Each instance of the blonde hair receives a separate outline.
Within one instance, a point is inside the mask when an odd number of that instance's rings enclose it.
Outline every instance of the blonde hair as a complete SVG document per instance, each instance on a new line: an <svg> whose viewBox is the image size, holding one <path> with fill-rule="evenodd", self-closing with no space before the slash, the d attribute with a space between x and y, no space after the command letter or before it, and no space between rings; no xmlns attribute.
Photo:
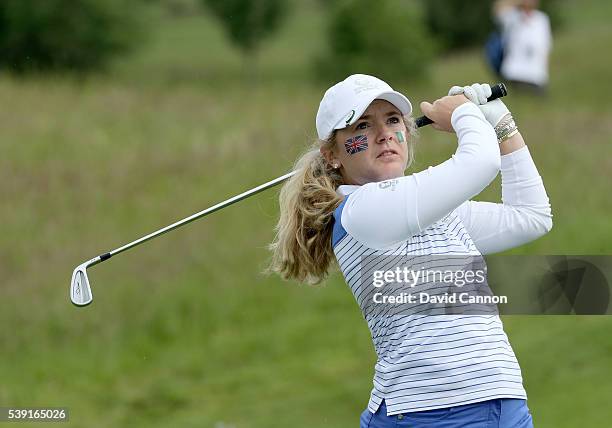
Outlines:
<svg viewBox="0 0 612 428"><path fill-rule="evenodd" d="M331 242L333 227L333 212L342 203L342 198L336 191L337 187L345 183L339 170L332 168L321 153L321 149L332 150L336 143L336 131L326 140L316 140L307 151L300 156L294 166L295 173L283 186L279 194L280 218L275 228L276 236L269 248L272 252L272 260L265 273L275 272L286 280L295 280L312 285L318 284L326 278L331 264L337 265ZM408 142L408 167L412 164L414 157L414 140L417 134L414 119L408 115L403 117L409 135Z"/></svg>

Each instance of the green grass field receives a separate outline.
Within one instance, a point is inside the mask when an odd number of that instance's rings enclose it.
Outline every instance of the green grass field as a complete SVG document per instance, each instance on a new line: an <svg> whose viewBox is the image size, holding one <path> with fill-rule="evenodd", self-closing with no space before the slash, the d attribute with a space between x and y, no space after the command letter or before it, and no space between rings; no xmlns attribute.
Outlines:
<svg viewBox="0 0 612 428"><path fill-rule="evenodd" d="M69 277L77 264L284 173L315 134L314 116L325 85L309 80L309 61L323 43L321 11L305 2L260 55L258 85L243 83L241 58L224 39L219 26L204 16L174 19L155 14L157 31L144 50L117 62L107 74L78 81L59 77L16 79L0 74L0 193L2 197L0 245L1 324L0 335L0 406L68 406L73 427L355 427L368 400L375 357L367 327L340 274L334 273L324 286L309 288L262 275L277 215L277 191L268 191L89 270L95 300L89 308L77 309L68 302ZM539 168L552 203L555 227L545 238L511 251L517 254L612 254L612 186L611 60L604 55L612 38L611 4L602 0L564 1L565 27L556 36L551 65L551 95L545 100L513 94L507 99ZM507 316L503 321L521 366L536 427L612 427L612 346L610 317ZM478 51L467 51L438 59L427 80L392 83L417 101L442 96L452 84L491 80ZM417 150L417 170L447 159L456 148L452 136L424 128ZM498 180L478 199L500 201Z"/></svg>

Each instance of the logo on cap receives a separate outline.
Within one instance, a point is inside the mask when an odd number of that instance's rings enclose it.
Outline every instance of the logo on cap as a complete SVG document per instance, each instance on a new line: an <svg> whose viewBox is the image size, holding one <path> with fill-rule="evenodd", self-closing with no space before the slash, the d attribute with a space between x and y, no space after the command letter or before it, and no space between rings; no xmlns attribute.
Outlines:
<svg viewBox="0 0 612 428"><path fill-rule="evenodd" d="M355 114L355 110L351 110L350 116L346 119L346 125L349 125L351 120L352 120Z"/></svg>
<svg viewBox="0 0 612 428"><path fill-rule="evenodd" d="M379 88L381 87L380 83L375 80L366 78L357 78L359 79L355 79L354 83L356 87L354 89L355 94L358 94L364 91L366 91Z"/></svg>

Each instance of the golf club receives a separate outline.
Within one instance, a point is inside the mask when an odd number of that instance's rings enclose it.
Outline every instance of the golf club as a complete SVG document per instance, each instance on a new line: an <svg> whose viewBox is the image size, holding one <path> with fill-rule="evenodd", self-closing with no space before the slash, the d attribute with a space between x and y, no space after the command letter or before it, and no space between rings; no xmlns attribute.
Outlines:
<svg viewBox="0 0 612 428"><path fill-rule="evenodd" d="M73 272L70 288L70 299L73 304L80 307L89 305L93 299L91 288L87 273L87 269L100 263L118 254L180 227L200 218L247 198L269 188L277 185L288 179L297 172L293 171L252 189L244 192L188 217L149 234L114 250L100 255L85 262L76 267ZM487 100L490 101L507 95L507 89L503 83L499 83L491 86L492 94ZM416 127L422 127L434 122L425 116L416 119Z"/></svg>

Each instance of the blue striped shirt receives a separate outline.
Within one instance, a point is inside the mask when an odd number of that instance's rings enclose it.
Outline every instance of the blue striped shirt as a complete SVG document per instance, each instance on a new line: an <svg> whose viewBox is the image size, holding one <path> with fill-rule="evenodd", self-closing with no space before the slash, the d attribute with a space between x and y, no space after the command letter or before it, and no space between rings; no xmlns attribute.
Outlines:
<svg viewBox="0 0 612 428"><path fill-rule="evenodd" d="M375 413L384 398L390 415L465 404L503 397L526 399L526 393L522 385L521 371L498 316L488 315L420 315L410 315L403 318L365 317L372 335L377 357L372 391L368 406L370 412ZM340 220L344 203L334 212L334 252L347 283L364 313L366 303L359 297L365 293L359 273L362 258L366 256L387 255L405 255L478 253L476 247L456 214L449 214L420 233L410 237L393 248L378 250L366 246L347 233L342 226Z"/></svg>

